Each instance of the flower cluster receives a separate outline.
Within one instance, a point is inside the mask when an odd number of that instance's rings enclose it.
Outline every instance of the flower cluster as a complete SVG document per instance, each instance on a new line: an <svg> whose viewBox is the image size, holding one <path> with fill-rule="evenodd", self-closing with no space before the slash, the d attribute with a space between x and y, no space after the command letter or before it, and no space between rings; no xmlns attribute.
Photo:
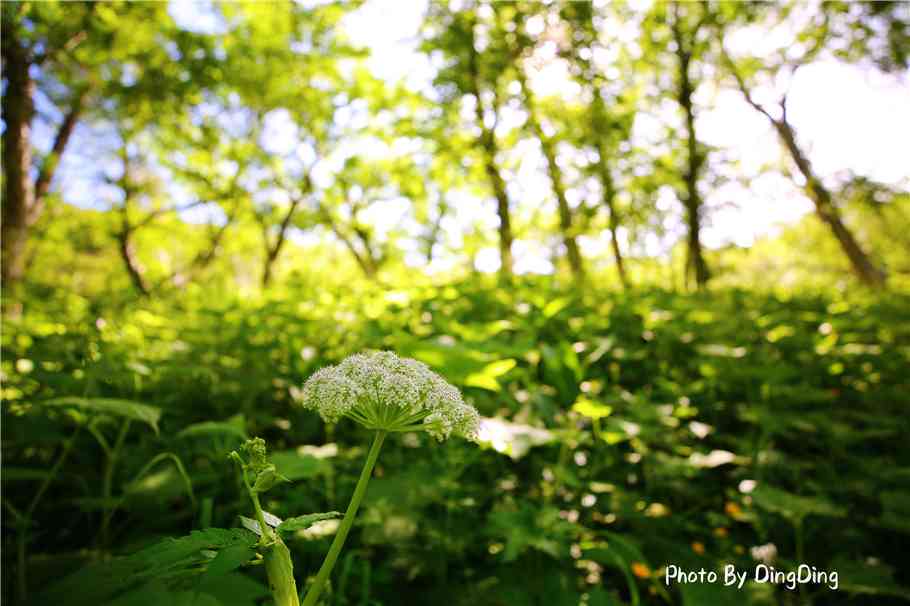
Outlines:
<svg viewBox="0 0 910 606"><path fill-rule="evenodd" d="M441 441L453 433L471 438L476 436L480 416L474 408L464 402L459 391L421 362L407 358L400 358L392 352L368 352L350 356L337 365L323 368L312 375L303 386L302 401L304 407L317 411L326 422L336 422L343 417L351 418L370 429L398 432L425 430Z"/></svg>

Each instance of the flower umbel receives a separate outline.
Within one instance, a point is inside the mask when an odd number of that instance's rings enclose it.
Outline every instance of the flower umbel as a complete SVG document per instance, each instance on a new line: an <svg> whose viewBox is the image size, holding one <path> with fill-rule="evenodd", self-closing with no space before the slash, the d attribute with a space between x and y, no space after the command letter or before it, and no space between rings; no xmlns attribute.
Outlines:
<svg viewBox="0 0 910 606"><path fill-rule="evenodd" d="M400 358L392 352L367 352L350 356L337 365L323 368L312 375L303 386L302 403L306 408L318 411L326 422L336 422L343 417L351 418L369 429L391 432L425 431L442 441L453 433L471 438L475 435L479 424L479 416L475 408L464 402L459 391L423 363L409 358Z"/></svg>

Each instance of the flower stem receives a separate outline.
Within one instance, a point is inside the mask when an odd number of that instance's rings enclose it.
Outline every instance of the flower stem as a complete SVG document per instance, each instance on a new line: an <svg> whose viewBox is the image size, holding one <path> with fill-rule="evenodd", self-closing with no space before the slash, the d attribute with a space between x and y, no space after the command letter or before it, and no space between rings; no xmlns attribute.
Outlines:
<svg viewBox="0 0 910 606"><path fill-rule="evenodd" d="M368 484L380 450L386 435L385 431L380 430L376 432L364 466L348 507L324 561L318 572L315 580L304 600L303 606L315 606L320 595L338 557L355 518Z"/></svg>

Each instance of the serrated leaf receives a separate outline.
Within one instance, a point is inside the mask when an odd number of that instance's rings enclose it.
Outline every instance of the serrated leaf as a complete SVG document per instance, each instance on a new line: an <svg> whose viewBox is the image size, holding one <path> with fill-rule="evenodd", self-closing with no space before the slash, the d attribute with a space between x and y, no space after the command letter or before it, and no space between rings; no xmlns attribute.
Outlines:
<svg viewBox="0 0 910 606"><path fill-rule="evenodd" d="M147 424L157 433L159 432L158 423L162 414L162 410L158 407L122 399L99 398L62 397L40 402L42 406L75 408L92 413L119 417L137 421Z"/></svg>
<svg viewBox="0 0 910 606"><path fill-rule="evenodd" d="M257 541L256 535L244 529L230 529L211 528L195 531L184 537L165 539L133 554L89 565L53 584L41 595L36 603L49 604L95 604L104 603L124 591L157 579L167 578L173 581L197 575L199 566L214 561L207 552L211 550L219 551L236 546L253 548Z"/></svg>
<svg viewBox="0 0 910 606"><path fill-rule="evenodd" d="M333 512L316 513L288 518L277 527L278 532L287 533L306 529L316 523L324 520L335 519L342 517L341 512L331 511Z"/></svg>

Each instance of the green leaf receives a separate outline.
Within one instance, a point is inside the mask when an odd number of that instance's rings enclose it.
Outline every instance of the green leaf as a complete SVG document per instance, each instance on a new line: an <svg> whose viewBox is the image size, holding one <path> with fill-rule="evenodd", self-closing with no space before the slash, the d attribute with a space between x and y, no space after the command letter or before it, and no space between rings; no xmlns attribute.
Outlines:
<svg viewBox="0 0 910 606"><path fill-rule="evenodd" d="M90 413L119 417L137 421L147 424L157 433L159 432L158 423L163 411L158 407L121 399L99 398L63 397L40 402L41 406L77 408Z"/></svg>
<svg viewBox="0 0 910 606"><path fill-rule="evenodd" d="M244 574L238 572L234 572L211 579L202 578L198 587L200 591L213 596L223 604L234 606L254 606L261 603L261 599L270 594L267 587Z"/></svg>
<svg viewBox="0 0 910 606"><path fill-rule="evenodd" d="M230 546L220 550L213 560L208 564L205 575L210 578L224 575L236 569L250 561L255 552L254 548L249 545L240 544Z"/></svg>
<svg viewBox="0 0 910 606"><path fill-rule="evenodd" d="M613 593L609 593L605 590L599 587L591 591L587 602L588 606L622 606L623 602Z"/></svg>
<svg viewBox="0 0 910 606"><path fill-rule="evenodd" d="M217 437L238 438L244 440L248 438L245 428L245 421L242 415L237 415L225 421L206 421L189 425L175 435L178 438L213 438Z"/></svg>
<svg viewBox="0 0 910 606"><path fill-rule="evenodd" d="M330 469L330 465L327 461L308 454L301 454L293 450L273 452L270 458L280 474L285 477L290 481L295 481L313 478Z"/></svg>
<svg viewBox="0 0 910 606"><path fill-rule="evenodd" d="M241 515L239 517L242 526L245 528L256 534L257 536L261 536L262 532L258 521L254 519ZM282 524L282 519L266 511L262 511L264 521L270 528L276 528Z"/></svg>
<svg viewBox="0 0 910 606"><path fill-rule="evenodd" d="M805 497L797 495L760 483L750 494L755 504L766 510L780 515L796 523L809 515L815 515L831 517L843 517L846 512L828 501L815 497Z"/></svg>
<svg viewBox="0 0 910 606"><path fill-rule="evenodd" d="M608 541L584 552L584 557L608 566L616 567L624 573L633 604L640 604L639 593L633 570L634 564L643 565L649 568L648 562L640 548L633 542L610 532L605 532Z"/></svg>
<svg viewBox="0 0 910 606"><path fill-rule="evenodd" d="M567 297L560 297L549 302L542 310L542 314L544 318L549 319L553 317L566 308L572 301Z"/></svg>
<svg viewBox="0 0 910 606"><path fill-rule="evenodd" d="M516 360L510 358L493 362L486 365L481 371L470 373L464 380L464 385L483 388L488 390L497 392L501 390L501 386L497 379L511 370L517 365Z"/></svg>
<svg viewBox="0 0 910 606"><path fill-rule="evenodd" d="M834 561L831 566L831 570L837 570L839 590L854 594L879 595L887 595L899 597L904 597L908 596L907 589L902 587L895 582L893 568L883 563L875 563L875 564L851 561L842 556Z"/></svg>
<svg viewBox="0 0 910 606"><path fill-rule="evenodd" d="M231 529L209 528L176 539L168 538L130 555L92 564L66 577L50 586L35 603L48 604L93 604L103 603L124 591L156 579L168 578L173 581L183 578L196 576L200 565L210 563L211 557L206 552L213 550L219 551L232 547L240 546L252 549L257 541L256 535L244 529Z"/></svg>
<svg viewBox="0 0 910 606"><path fill-rule="evenodd" d="M277 528L278 532L288 533L300 530L304 530L316 523L324 520L335 519L342 517L340 512L333 511L331 512L308 514L289 518L282 522Z"/></svg>
<svg viewBox="0 0 910 606"><path fill-rule="evenodd" d="M877 521L884 527L910 534L910 495L902 492L892 491L888 492L883 492L880 496L883 511L881 516ZM4 480L7 472L4 468Z"/></svg>
<svg viewBox="0 0 910 606"><path fill-rule="evenodd" d="M282 482L290 482L290 480L279 473L274 464L267 464L257 475L256 479L252 488L254 492L261 493L266 492L275 485Z"/></svg>
<svg viewBox="0 0 910 606"><path fill-rule="evenodd" d="M611 406L599 403L582 396L580 396L572 407L572 410L588 418L595 419L599 419L604 418L612 414L613 410Z"/></svg>

